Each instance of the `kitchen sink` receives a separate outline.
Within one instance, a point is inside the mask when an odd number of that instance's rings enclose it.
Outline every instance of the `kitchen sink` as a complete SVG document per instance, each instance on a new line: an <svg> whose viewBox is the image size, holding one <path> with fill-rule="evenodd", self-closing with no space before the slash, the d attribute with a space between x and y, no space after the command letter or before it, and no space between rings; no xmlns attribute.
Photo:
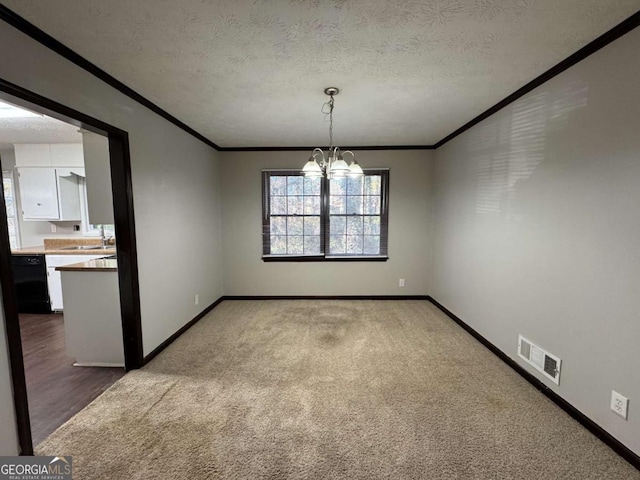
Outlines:
<svg viewBox="0 0 640 480"><path fill-rule="evenodd" d="M61 247L60 250L77 250L82 251L103 250L114 250L116 247L113 245L101 246L103 245L82 245L78 246L75 246Z"/></svg>

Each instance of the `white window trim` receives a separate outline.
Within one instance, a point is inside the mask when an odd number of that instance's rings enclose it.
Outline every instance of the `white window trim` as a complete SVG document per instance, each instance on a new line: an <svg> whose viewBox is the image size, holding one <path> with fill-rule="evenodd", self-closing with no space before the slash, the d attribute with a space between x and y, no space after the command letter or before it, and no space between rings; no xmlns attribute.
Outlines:
<svg viewBox="0 0 640 480"><path fill-rule="evenodd" d="M18 213L17 208L17 195L15 177L12 171L2 171L3 184L5 178L9 179L11 182L13 194L13 206L12 211L10 216L8 211L6 213L7 217L13 218L14 220L16 245L15 244L15 248L20 248L21 244L20 229Z"/></svg>

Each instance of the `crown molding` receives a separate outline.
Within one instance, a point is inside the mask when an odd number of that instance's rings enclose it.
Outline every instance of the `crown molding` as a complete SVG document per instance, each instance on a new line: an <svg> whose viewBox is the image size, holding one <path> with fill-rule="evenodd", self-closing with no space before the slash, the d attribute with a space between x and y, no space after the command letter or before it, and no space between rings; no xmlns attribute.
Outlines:
<svg viewBox="0 0 640 480"><path fill-rule="evenodd" d="M474 126L533 90L569 68L583 60L620 37L631 31L640 25L640 10L633 15L583 47L579 50L557 64L528 83L468 122L435 144L433 148L437 149Z"/></svg>
<svg viewBox="0 0 640 480"><path fill-rule="evenodd" d="M221 147L118 80L8 8L0 4L0 18L22 32L95 76L127 96L143 105L209 146L220 152L301 151L311 150L316 147ZM497 103L433 145L402 145L364 146L350 147L351 150L432 150L437 149L474 126L556 76L632 30L640 25L640 10L588 44Z"/></svg>
<svg viewBox="0 0 640 480"><path fill-rule="evenodd" d="M160 107L83 57L8 8L0 3L0 19L4 21L20 31L98 78L117 90L164 118L178 127L214 149L219 150L219 146Z"/></svg>
<svg viewBox="0 0 640 480"><path fill-rule="evenodd" d="M309 151L315 148L322 148L315 146L307 146L289 147L285 146L279 147L276 146L272 147L220 147L218 151L227 152L253 152L276 151ZM354 146L341 148L342 151L351 150L355 151L370 150L431 150L435 149L435 145L393 145L389 146ZM322 147L324 150L330 148L328 147Z"/></svg>

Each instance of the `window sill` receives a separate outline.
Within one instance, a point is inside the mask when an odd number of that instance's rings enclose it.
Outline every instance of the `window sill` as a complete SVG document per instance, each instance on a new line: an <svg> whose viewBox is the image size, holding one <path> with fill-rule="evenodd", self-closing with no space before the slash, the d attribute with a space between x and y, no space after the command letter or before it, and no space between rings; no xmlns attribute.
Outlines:
<svg viewBox="0 0 640 480"><path fill-rule="evenodd" d="M264 255L261 259L265 262L347 262L351 261L362 262L385 262L389 259L388 256L333 256L329 257L321 256L298 256L290 255L286 256L280 255Z"/></svg>

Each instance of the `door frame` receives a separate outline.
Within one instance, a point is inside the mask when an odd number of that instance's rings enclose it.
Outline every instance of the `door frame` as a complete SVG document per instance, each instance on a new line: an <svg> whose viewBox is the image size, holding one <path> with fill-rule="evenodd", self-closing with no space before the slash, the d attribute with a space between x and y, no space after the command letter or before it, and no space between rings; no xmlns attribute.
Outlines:
<svg viewBox="0 0 640 480"><path fill-rule="evenodd" d="M0 78L0 99L5 100L98 134L108 137L117 255L125 366L126 371L140 368L144 363L143 350L137 253L129 141L127 132ZM17 303L14 287L7 219L4 213L6 207L3 193L0 193L0 279L11 374L19 444L21 455L33 455L33 451L22 348Z"/></svg>

